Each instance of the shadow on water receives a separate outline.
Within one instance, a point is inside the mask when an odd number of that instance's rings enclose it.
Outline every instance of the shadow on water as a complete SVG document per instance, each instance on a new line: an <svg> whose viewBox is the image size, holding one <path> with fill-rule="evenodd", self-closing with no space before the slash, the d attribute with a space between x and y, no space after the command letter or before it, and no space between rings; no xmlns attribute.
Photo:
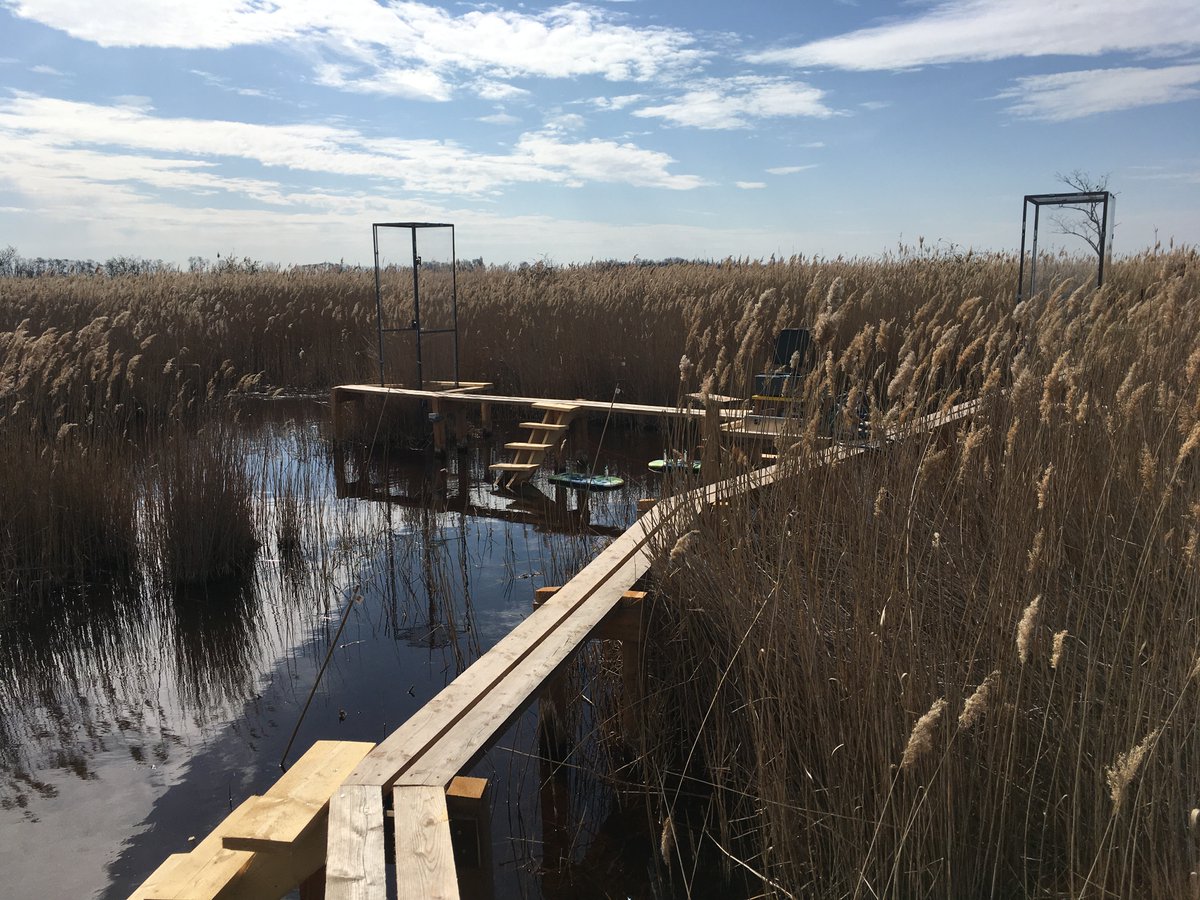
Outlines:
<svg viewBox="0 0 1200 900"><path fill-rule="evenodd" d="M143 581L64 593L49 604L7 606L0 644L0 854L10 896L125 896L169 854L187 850L250 794L263 792L275 779L290 735L297 728L294 758L317 739L382 740L528 615L535 587L563 583L633 519L637 499L657 491L643 464L661 451L657 436L626 435L607 463L628 475L627 489L589 499L537 486L513 495L493 489L486 468L496 452L487 444L440 461L424 453L352 451L339 460L322 439L311 410L284 408L248 423L261 549L256 569L242 577L196 587L153 590ZM564 764L548 768L537 739L537 710L527 710L472 769L492 782L496 897L669 897L688 893L659 878L658 836L649 803L612 760L612 666L590 649L587 664L577 667L580 743ZM299 716L327 653L331 659L303 721Z"/></svg>

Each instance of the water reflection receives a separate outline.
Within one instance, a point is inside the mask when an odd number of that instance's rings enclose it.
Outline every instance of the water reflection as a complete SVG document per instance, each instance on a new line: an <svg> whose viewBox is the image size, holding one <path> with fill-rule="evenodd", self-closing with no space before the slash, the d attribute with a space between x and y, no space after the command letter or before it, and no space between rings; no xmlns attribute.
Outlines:
<svg viewBox="0 0 1200 900"><path fill-rule="evenodd" d="M253 451L245 466L259 482L256 504L262 550L253 574L197 588L167 589L140 581L68 592L46 605L9 604L0 638L0 859L10 896L124 896L169 854L188 849L190 837L207 833L246 795L263 790L278 774L277 764L327 652L332 659L298 732L297 748L320 738L380 741L528 614L535 586L563 583L632 519L637 498L650 492L642 463L660 450L652 436L643 451L627 441L629 489L581 504L577 495L530 489L514 495L495 492L489 484L487 447L441 461L411 452L331 454L316 425L325 412L282 407L244 424ZM543 778L532 712L523 717L479 765L495 785L497 837L514 839L497 851L497 896L582 897L580 867L605 873L608 884L646 883L646 831L592 774L607 771L600 742L588 739L568 762ZM564 817L543 832L540 784L553 782ZM600 733L604 716L588 712L580 721L581 734ZM630 853L637 858L628 879L608 872ZM332 641L347 604L360 596L336 645ZM581 681L580 690L597 702L600 682ZM545 847L571 865L544 865ZM74 847L69 866L61 863L62 842Z"/></svg>

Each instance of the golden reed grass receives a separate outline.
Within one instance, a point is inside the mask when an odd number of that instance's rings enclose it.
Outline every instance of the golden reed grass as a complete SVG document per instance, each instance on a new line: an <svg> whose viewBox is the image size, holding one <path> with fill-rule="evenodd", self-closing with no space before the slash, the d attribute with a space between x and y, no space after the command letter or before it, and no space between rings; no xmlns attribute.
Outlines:
<svg viewBox="0 0 1200 900"><path fill-rule="evenodd" d="M679 846L706 832L763 877L747 889L769 896L856 897L1190 897L1200 856L1195 834L1179 825L1198 804L1200 685L1194 675L1200 640L1200 431L1200 256L1186 251L1120 261L1103 290L1068 280L1016 307L1002 261L928 260L925 266L878 268L878 283L846 271L832 326L824 290L788 297L794 325L821 323L828 333L791 415L795 435L785 481L760 496L735 499L704 519L685 568L661 563L654 643L667 651L650 655L651 783L683 783L706 798L704 815L673 816ZM977 395L986 398L983 412L954 430L908 439L829 468L804 465L844 426L854 396L866 398L869 435ZM717 370L710 338L684 347L700 379ZM725 393L746 390L739 371L716 385ZM675 793L666 791L661 804L674 812Z"/></svg>
<svg viewBox="0 0 1200 900"><path fill-rule="evenodd" d="M676 789L662 797L675 857L709 837L761 878L754 891L819 897L1186 896L1191 889L1196 836L1179 825L1196 803L1200 694L1193 673L1200 643L1200 256L1185 250L1119 260L1103 290L1067 279L1015 306L1016 260L1006 255L910 254L876 260L727 261L717 265L533 267L460 272L462 377L494 381L502 391L562 397L609 397L618 382L626 400L673 403L689 392L747 394L779 328L807 324L815 333L812 363L788 417L784 480L776 489L714 509L669 565L674 539L661 547L644 759L648 783L686 786L706 807L698 817L673 806ZM0 284L0 444L7 461L0 492L25 524L0 533L0 565L11 593L52 569L63 582L85 575L96 559L119 569L136 550L128 535L155 465L198 440L220 441L230 394L281 388L313 390L376 376L373 284L369 273L276 272L7 280ZM835 437L870 438L971 397L985 397L984 411L957 430L899 442L830 468L803 465ZM403 335L388 339L389 378L410 379L411 353ZM408 312L402 272L389 283L388 317L403 323ZM200 493L213 511L245 509L234 488ZM706 477L737 472L754 447L717 457ZM208 572L242 565L255 534L247 536ZM447 353L431 346L426 377L446 377ZM211 450L234 479L238 450Z"/></svg>

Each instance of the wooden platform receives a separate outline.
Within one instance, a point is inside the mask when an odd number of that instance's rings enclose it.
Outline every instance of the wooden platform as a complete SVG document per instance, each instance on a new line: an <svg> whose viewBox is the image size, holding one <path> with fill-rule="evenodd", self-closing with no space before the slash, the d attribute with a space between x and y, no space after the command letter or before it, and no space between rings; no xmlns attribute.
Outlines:
<svg viewBox="0 0 1200 900"><path fill-rule="evenodd" d="M568 399L504 395L481 393L473 389L427 390L390 386L353 384L338 386L332 389L335 404L339 398L349 399L355 396L387 396L481 405L534 406L538 404L560 404L591 412L606 412L611 408L614 413L627 415L676 418L695 418L704 416L704 410L687 407L612 402L604 400ZM745 413L740 410L723 409L720 414L725 418L737 418Z"/></svg>

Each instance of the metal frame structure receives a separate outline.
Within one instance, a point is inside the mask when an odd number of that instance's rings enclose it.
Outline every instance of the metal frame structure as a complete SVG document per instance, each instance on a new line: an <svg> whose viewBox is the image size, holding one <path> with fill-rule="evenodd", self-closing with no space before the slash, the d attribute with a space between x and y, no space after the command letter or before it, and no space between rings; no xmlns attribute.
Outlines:
<svg viewBox="0 0 1200 900"><path fill-rule="evenodd" d="M1027 222L1030 203L1034 208L1034 218L1031 255L1029 296L1036 292L1038 234L1040 223L1040 211L1042 206L1077 207L1093 206L1099 203L1102 207L1097 251L1098 257L1097 288L1103 285L1106 257L1110 256L1115 218L1115 196L1109 191L1073 192L1025 195L1023 204L1020 257L1017 297L1018 303L1025 297L1024 286Z"/></svg>
<svg viewBox="0 0 1200 900"><path fill-rule="evenodd" d="M412 222L387 222L372 224L373 238L377 317L379 375L381 387L386 387L384 356L384 337L385 333L413 332L415 336L415 346L418 389L424 389L422 343L425 335L450 333L453 337L454 385L459 386L459 355L457 301L457 262L454 225L450 223ZM420 273L421 259L418 249L418 230L434 228L450 228L451 248L451 311L452 325L448 328L426 329L422 327L420 300ZM411 234L413 291L413 318L410 324L404 327L385 327L382 306L382 285L379 250L379 236L381 228L409 229Z"/></svg>

